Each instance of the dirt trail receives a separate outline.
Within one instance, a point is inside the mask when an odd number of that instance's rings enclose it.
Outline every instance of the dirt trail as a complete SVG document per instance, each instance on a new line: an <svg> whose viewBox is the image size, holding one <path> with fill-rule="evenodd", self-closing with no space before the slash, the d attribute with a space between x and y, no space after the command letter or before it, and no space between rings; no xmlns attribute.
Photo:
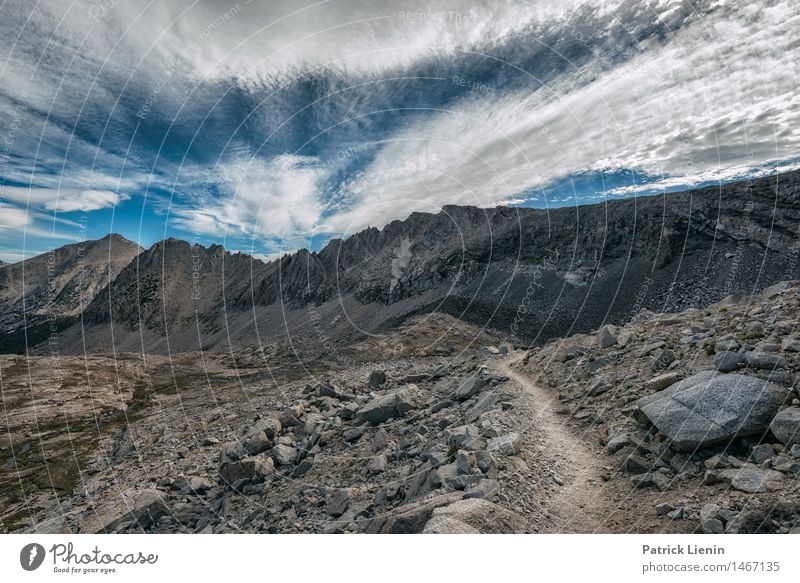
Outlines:
<svg viewBox="0 0 800 583"><path fill-rule="evenodd" d="M549 391L538 386L527 377L512 368L515 360L512 355L509 359L494 361L493 367L521 387L528 405L521 408L533 416L523 421L532 427L539 444L537 449L552 452L557 458L553 463L563 484L554 494L548 505L549 518L545 530L558 533L587 533L608 532L607 520L614 512L614 505L605 498L605 483L601 476L604 472L605 455L601 450L594 451L587 444L588 435L578 436L556 412L559 402ZM530 484L531 488L539 490L539 484ZM543 463L541 459L533 459L531 463Z"/></svg>

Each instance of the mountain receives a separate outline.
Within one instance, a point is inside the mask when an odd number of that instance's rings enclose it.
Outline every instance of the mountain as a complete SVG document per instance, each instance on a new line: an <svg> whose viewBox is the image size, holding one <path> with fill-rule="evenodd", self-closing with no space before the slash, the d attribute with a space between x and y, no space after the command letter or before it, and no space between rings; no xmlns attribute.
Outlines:
<svg viewBox="0 0 800 583"><path fill-rule="evenodd" d="M61 329L74 322L98 292L106 287L134 257L143 250L140 246L116 234L111 234L99 240L67 245L17 263L0 266L0 348L4 352L21 352L46 338L55 329Z"/></svg>
<svg viewBox="0 0 800 583"><path fill-rule="evenodd" d="M68 329L66 345L85 346L92 351L108 351L112 340L117 349L164 353L255 344L274 337L287 337L298 346L350 340L389 329L415 313L444 312L477 325L503 331L527 343L595 329L605 322L624 322L640 310L672 311L705 305L731 294L748 295L774 282L798 277L796 231L800 218L800 172L792 172L766 178L657 196L633 198L594 205L554 209L445 207L437 214L415 213L382 229L369 228L346 239L335 239L319 252L303 250L267 263L214 246L207 248L172 239L162 241L131 262L85 309L82 325Z"/></svg>

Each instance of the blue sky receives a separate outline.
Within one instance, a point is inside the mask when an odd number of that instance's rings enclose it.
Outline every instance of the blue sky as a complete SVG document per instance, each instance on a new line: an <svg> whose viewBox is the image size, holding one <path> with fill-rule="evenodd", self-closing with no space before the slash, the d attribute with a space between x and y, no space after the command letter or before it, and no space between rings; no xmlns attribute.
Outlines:
<svg viewBox="0 0 800 583"><path fill-rule="evenodd" d="M47 0L38 3L4 2L0 8L0 144L0 260L15 261L68 242L117 232L146 246L169 235L269 257L391 222L415 211L437 212L443 204L561 206L671 191L796 167L800 134L797 68L800 8L793 0L747 3L716 0L693 2L396 2L383 1L247 2L91 0L66 3Z"/></svg>

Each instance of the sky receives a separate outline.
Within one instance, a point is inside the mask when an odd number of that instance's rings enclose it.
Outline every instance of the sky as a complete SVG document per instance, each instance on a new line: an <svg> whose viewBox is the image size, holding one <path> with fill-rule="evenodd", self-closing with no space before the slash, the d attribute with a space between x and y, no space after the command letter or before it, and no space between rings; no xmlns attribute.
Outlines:
<svg viewBox="0 0 800 583"><path fill-rule="evenodd" d="M558 207L657 194L797 168L800 146L800 5L795 0L753 1L477 1L331 0L282 2L181 0L5 0L0 8L0 260L15 262L67 243L117 233L146 246L170 236L270 258L304 247L319 249L326 241L407 217L412 211L437 212L445 205Z"/></svg>

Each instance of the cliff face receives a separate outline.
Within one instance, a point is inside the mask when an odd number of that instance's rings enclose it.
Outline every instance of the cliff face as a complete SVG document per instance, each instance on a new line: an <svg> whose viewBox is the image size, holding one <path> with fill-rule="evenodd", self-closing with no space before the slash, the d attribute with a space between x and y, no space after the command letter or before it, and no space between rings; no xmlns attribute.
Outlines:
<svg viewBox="0 0 800 583"><path fill-rule="evenodd" d="M309 330L309 310L316 310L316 324L331 340L388 328L412 314L439 311L534 342L593 329L605 322L624 322L643 307L662 312L704 305L733 293L749 294L774 282L798 277L797 229L800 222L800 172L752 181L659 196L612 201L604 204L547 210L500 207L489 209L447 206L438 214L415 213L380 230L371 227L344 240L335 239L319 252L300 251L269 263L224 251L219 245L206 248L175 240L162 241L129 264L87 307L83 321L96 331L114 322L116 339L138 332L153 338L195 336L194 346L257 343L260 334L300 334ZM88 334L90 351L108 349L108 335ZM169 350L165 344L153 350Z"/></svg>

